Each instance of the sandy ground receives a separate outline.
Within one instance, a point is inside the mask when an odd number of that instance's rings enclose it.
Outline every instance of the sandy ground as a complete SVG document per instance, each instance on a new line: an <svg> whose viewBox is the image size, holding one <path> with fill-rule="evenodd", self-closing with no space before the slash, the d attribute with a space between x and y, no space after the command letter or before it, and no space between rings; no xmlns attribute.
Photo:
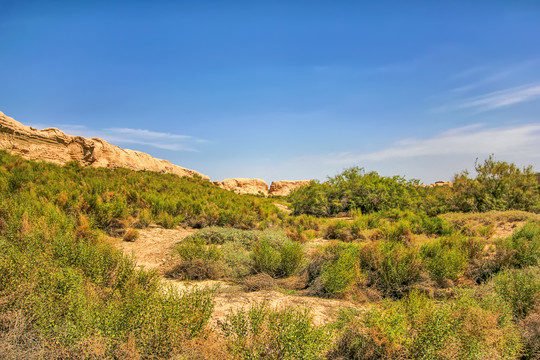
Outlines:
<svg viewBox="0 0 540 360"><path fill-rule="evenodd" d="M205 281L180 281L164 278L163 282L180 290L188 290L196 288L217 287L214 313L211 320L211 325L215 325L219 322L224 320L229 312L241 309L246 309L252 304L265 302L271 307L281 309L292 307L308 307L313 318L315 324L323 324L335 319L340 308L351 307L361 310L365 306L344 300L334 299L324 299L315 297L287 294L274 290L266 290L251 292L243 291L242 286L231 282L209 280ZM150 269L163 270L172 247L186 237L196 232L196 230L179 228L175 229L164 229L156 226L140 230L140 237L134 242L126 242L119 238L113 239L114 245L121 249L127 254L133 254L138 266ZM321 239L317 245L327 242Z"/></svg>
<svg viewBox="0 0 540 360"><path fill-rule="evenodd" d="M135 242L127 242L122 240L122 238L115 238L113 241L114 245L123 250L127 254L132 254L135 258L138 266L148 269L158 269L165 263L173 246L197 230L180 228L174 229L166 229L156 226L152 226L138 231L140 236Z"/></svg>

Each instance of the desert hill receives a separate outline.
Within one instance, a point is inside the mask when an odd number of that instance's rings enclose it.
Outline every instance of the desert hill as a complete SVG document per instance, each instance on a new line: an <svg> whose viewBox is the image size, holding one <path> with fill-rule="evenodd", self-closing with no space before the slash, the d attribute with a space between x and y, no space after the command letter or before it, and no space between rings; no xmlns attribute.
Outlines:
<svg viewBox="0 0 540 360"><path fill-rule="evenodd" d="M100 138L87 138L69 135L56 128L48 128L40 130L23 124L6 115L0 111L0 149L4 149L30 160L41 160L62 165L70 161L75 161L84 166L114 168L125 168L138 171L143 170L174 174L180 176L199 176L206 180L210 180L209 177L198 172L170 163L169 161L155 158L145 153L115 146ZM303 185L307 185L310 181L274 181L270 186L263 180L257 179L233 178L214 182L215 185L227 190L242 194L285 196L295 189Z"/></svg>
<svg viewBox="0 0 540 360"><path fill-rule="evenodd" d="M143 170L174 174L180 176L192 176L197 175L209 181L209 177L198 172L173 164L166 160L158 159L142 152L126 149L113 145L102 139L68 135L56 128L49 128L40 130L24 125L0 112L0 147L30 160L42 160L62 165L70 161L76 161L84 166L114 168L121 167L137 171Z"/></svg>

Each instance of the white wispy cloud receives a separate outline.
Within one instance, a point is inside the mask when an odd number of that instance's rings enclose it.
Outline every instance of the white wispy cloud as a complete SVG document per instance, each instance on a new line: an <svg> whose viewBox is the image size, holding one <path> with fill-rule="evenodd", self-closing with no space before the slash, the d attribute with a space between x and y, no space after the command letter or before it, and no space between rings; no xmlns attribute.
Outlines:
<svg viewBox="0 0 540 360"><path fill-rule="evenodd" d="M451 89L450 92L455 93L465 93L498 83L517 78L522 78L528 74L538 66L539 61L536 59L532 59L514 64L503 66L498 66L494 64L469 67L450 76L449 80L452 82L461 82L468 81Z"/></svg>
<svg viewBox="0 0 540 360"><path fill-rule="evenodd" d="M143 145L174 151L197 151L190 145L196 142L201 142L201 140L188 135L176 134L152 131L144 129L120 128L107 128L102 131L103 138L112 143L119 144L134 144Z"/></svg>
<svg viewBox="0 0 540 360"><path fill-rule="evenodd" d="M342 166L347 166L369 162L379 162L391 160L429 156L462 155L469 155L473 158L479 156L493 153L503 156L520 156L528 158L537 158L540 153L540 124L530 124L514 127L487 128L481 124L476 124L447 131L426 139L403 139L386 148L377 151L364 153L342 152L300 159L302 161L315 161Z"/></svg>
<svg viewBox="0 0 540 360"><path fill-rule="evenodd" d="M198 152L193 145L200 143L206 142L206 140L187 135L153 131L144 129L125 128L106 128L98 130L91 129L83 125L63 124L58 124L54 126L71 135L82 136L88 138L100 138L116 145L141 145L173 151L183 151ZM32 124L37 128L42 128L46 127L39 124Z"/></svg>
<svg viewBox="0 0 540 360"><path fill-rule="evenodd" d="M529 85L520 86L492 92L466 99L455 107L460 109L475 109L479 111L486 111L508 106L530 101L540 98L540 84L527 84Z"/></svg>

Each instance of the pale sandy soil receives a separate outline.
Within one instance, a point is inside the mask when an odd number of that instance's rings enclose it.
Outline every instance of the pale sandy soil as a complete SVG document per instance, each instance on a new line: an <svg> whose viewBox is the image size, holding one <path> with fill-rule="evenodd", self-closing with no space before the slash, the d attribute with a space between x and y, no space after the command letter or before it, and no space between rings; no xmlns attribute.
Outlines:
<svg viewBox="0 0 540 360"><path fill-rule="evenodd" d="M526 221L519 221L521 222L501 223L496 224L492 235L491 236L492 240L494 238L504 238L510 236L518 229L525 225Z"/></svg>
<svg viewBox="0 0 540 360"><path fill-rule="evenodd" d="M210 280L197 282L186 282L164 279L167 284L172 285L180 290L189 290L198 288L213 287L219 286L215 297L215 306L211 321L212 326L224 320L230 312L243 309L248 309L251 305L265 302L269 307L279 309L284 309L293 307L308 308L315 324L322 325L335 320L341 308L353 308L359 310L365 309L365 304L354 303L346 300L334 299L327 299L309 296L293 295L286 294L276 290L265 290L250 292L243 291L241 286L227 282Z"/></svg>
<svg viewBox="0 0 540 360"><path fill-rule="evenodd" d="M113 242L115 246L123 250L126 254L134 256L138 266L148 269L159 269L167 260L173 246L197 230L180 228L174 229L166 229L156 226L152 226L145 229L139 230L140 237L134 242L127 242L122 240L122 238L114 238Z"/></svg>

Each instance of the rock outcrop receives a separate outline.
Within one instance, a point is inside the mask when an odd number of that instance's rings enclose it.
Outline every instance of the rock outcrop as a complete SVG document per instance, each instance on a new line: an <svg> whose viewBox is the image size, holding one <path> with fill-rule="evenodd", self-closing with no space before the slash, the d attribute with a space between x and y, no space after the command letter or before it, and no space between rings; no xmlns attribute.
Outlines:
<svg viewBox="0 0 540 360"><path fill-rule="evenodd" d="M446 186L452 187L453 185L453 183L448 181L437 181L432 184L429 185L429 187Z"/></svg>
<svg viewBox="0 0 540 360"><path fill-rule="evenodd" d="M214 184L222 188L227 190L236 192L238 194L248 194L261 195L268 196L268 184L263 180L259 179L237 178L233 178L231 179L225 179L222 181L214 181Z"/></svg>
<svg viewBox="0 0 540 360"><path fill-rule="evenodd" d="M68 135L54 127L40 130L22 124L0 112L0 149L6 149L13 154L18 154L27 159L36 160L41 160L58 164L64 164L70 161L76 161L85 166L113 168L123 167L133 170L143 170L174 174L180 176L192 176L197 175L209 181L209 177L192 170L172 164L168 161L155 158L145 153L121 148L98 138L88 138Z"/></svg>
<svg viewBox="0 0 540 360"><path fill-rule="evenodd" d="M269 191L269 195L276 196L286 196L290 194L294 190L302 186L309 185L310 180L306 180L290 181L283 180L281 181L275 181L271 183Z"/></svg>

